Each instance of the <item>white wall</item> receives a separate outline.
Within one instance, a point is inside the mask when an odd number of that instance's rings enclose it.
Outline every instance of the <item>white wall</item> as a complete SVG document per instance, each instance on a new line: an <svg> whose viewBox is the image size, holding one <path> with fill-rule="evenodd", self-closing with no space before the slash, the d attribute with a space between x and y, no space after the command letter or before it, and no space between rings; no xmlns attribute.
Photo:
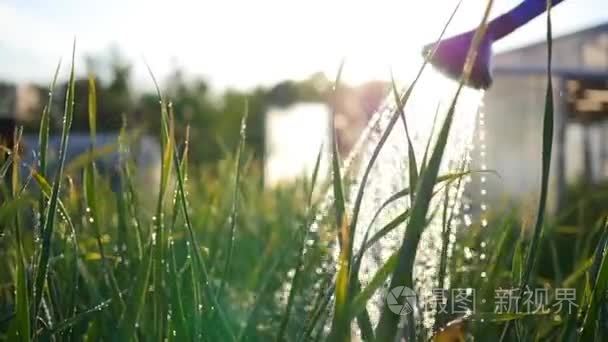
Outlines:
<svg viewBox="0 0 608 342"><path fill-rule="evenodd" d="M293 181L299 177L310 177L313 171L317 155L322 144L327 152L329 145L329 123L331 113L327 105L319 103L298 103L285 108L270 108L266 115L266 146L265 169L265 180L266 186L273 186L285 182ZM327 161L323 160L320 176L324 175L327 168Z"/></svg>

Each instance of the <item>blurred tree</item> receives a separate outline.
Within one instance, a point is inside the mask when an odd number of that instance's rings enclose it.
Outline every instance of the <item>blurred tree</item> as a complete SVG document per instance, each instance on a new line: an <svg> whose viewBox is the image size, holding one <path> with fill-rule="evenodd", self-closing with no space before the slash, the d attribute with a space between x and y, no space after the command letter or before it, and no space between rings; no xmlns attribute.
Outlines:
<svg viewBox="0 0 608 342"><path fill-rule="evenodd" d="M176 123L176 133L178 140L183 140L186 126L190 125L191 160L196 163L214 163L234 152L240 138L240 123L246 109L248 112L246 144L255 159L262 160L264 156L265 144L265 114L270 106L285 107L297 102L324 102L329 83L323 74L316 74L303 81L284 81L271 88L257 87L249 91L228 89L219 95L212 94L206 82L201 79L188 80L182 70L176 69L166 81L167 86L164 92L173 105ZM158 120L149 118L158 117L158 101L155 95L147 94L140 99L138 107L146 118L145 123L154 124L153 129L159 130Z"/></svg>
<svg viewBox="0 0 608 342"><path fill-rule="evenodd" d="M183 70L176 68L164 82L163 94L171 102L174 113L177 142L182 142L185 137L186 127L190 125L190 158L194 164L212 164L224 159L233 153L238 145L241 119L247 107L248 112L246 145L253 154L254 159L263 160L265 147L265 114L271 106L286 107L298 102L325 102L330 83L321 72L301 81L286 80L270 88L258 87L251 90L228 89L218 94L212 92L207 82L201 78L189 78ZM122 125L123 114L126 118L129 127L143 129L154 136L160 132L160 115L159 100L155 91L146 91L136 98L131 85L132 65L114 47L106 57L88 57L86 61L88 71L96 76L97 110L98 114L97 127L98 132L117 132ZM75 113L72 128L73 132L88 132L88 96L89 86L87 78L78 78L75 84ZM67 83L58 84L55 94L52 115L53 132L57 132L61 125ZM38 130L38 119L28 124L30 133ZM46 88L41 88L44 94L42 101L46 100Z"/></svg>
<svg viewBox="0 0 608 342"><path fill-rule="evenodd" d="M130 88L131 66L118 52L113 52L110 56L108 81L95 77L97 103L97 131L102 132L115 132L119 130L122 124L122 117L124 113L131 122L134 105L134 97ZM88 99L89 87L88 78L80 78L75 80L75 113L72 126L73 131L87 132L89 128L88 119ZM63 107L63 103L67 89L67 81L59 87L58 96L54 96L56 102L53 117L57 127L61 127L61 119L64 111L58 109ZM89 57L86 62L90 73L95 75L100 74L98 64L95 59Z"/></svg>

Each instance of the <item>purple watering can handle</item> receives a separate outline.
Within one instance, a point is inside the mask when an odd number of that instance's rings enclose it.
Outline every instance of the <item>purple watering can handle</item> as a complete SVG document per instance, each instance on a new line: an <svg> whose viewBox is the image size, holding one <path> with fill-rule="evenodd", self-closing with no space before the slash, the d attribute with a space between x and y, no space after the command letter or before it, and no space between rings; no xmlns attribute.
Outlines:
<svg viewBox="0 0 608 342"><path fill-rule="evenodd" d="M546 11L547 1L545 0L524 0L523 2L508 12L498 17L490 22L488 31L491 35L491 38L495 41L500 39L516 30L518 28L524 25L541 14ZM552 0L552 6L558 5L564 0Z"/></svg>

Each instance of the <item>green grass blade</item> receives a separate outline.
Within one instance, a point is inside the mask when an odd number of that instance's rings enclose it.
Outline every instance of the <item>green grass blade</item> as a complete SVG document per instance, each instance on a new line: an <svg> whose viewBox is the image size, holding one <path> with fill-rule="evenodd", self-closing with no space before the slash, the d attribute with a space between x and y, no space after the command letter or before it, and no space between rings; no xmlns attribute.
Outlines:
<svg viewBox="0 0 608 342"><path fill-rule="evenodd" d="M94 314L102 311L106 309L111 304L111 299L109 299L83 311L79 312L75 315L67 319L56 324L49 333L49 335L53 335L61 333L77 324L86 318L88 318Z"/></svg>
<svg viewBox="0 0 608 342"><path fill-rule="evenodd" d="M442 219L442 243L439 263L438 284L437 288L443 289L445 280L447 273L448 257L450 242L450 237L452 229L452 222L456 207L456 200L452 205L450 209L449 207L450 213L448 217L449 198L451 181L445 187L443 191L444 195ZM459 177L456 182L454 190L456 194L460 191L462 184L462 177ZM463 172L466 166L466 160L462 160L461 165L461 173Z"/></svg>
<svg viewBox="0 0 608 342"><path fill-rule="evenodd" d="M230 275L230 268L232 260L237 223L239 210L239 198L242 167L244 155L246 136L248 114L248 105L245 101L245 107L243 116L241 120L240 131L240 139L238 148L236 154L235 174L231 212L229 218L230 228L229 230L227 254L220 285L217 297L221 298L223 290Z"/></svg>
<svg viewBox="0 0 608 342"><path fill-rule="evenodd" d="M58 200L63 174L63 169L66 157L66 152L69 139L69 133L73 117L74 109L74 92L75 76L74 71L76 42L74 41L72 52L72 59L70 75L66 97L60 146L58 167L55 176L51 196L45 218L45 226L42 233L42 246L39 260L37 266L37 272L34 287L34 302L33 311L34 317L36 317L41 303L43 290L46 280L51 249L51 243L55 220Z"/></svg>
<svg viewBox="0 0 608 342"><path fill-rule="evenodd" d="M542 232L548 193L550 167L552 150L554 123L553 89L552 80L552 37L551 10L552 4L550 0L547 0L546 10L547 14L546 30L547 52L547 70L546 68L547 81L545 97L545 106L543 120L542 159L541 181L540 196L535 224L531 243L527 250L525 261L520 284L521 289L525 288L529 283L536 261ZM503 330L501 341L505 338L509 331L510 325L508 321Z"/></svg>
<svg viewBox="0 0 608 342"><path fill-rule="evenodd" d="M349 228L347 216L345 210L345 200L344 187L342 181L340 159L337 143L335 126L334 122L335 108L332 117L332 133L333 137L332 146L332 178L336 224L338 231L338 241L340 246L340 250L335 290L334 311L331 330L330 334L331 338L338 341L349 340L350 336L350 320L347 313L350 287L350 273L352 253L352 245L353 237ZM344 62L341 62L334 85L335 92L340 85L340 81L343 69Z"/></svg>
<svg viewBox="0 0 608 342"><path fill-rule="evenodd" d="M303 271L304 261L304 254L306 247L306 243L308 239L308 235L309 227L314 216L314 210L312 210L312 198L317 180L323 149L323 145L321 145L317 155L313 172L308 196L307 219L304 223L302 238L300 241L297 262L288 297L286 308L281 320L275 341L279 342L284 340L286 331L290 318L295 299L295 295L299 289L301 273Z"/></svg>
<svg viewBox="0 0 608 342"><path fill-rule="evenodd" d="M399 94L394 78L393 74L391 72L391 84L394 98L396 105L397 110L401 119L403 123L407 141L408 154L409 186L410 189L415 189L418 179L418 168L412 143L403 107L404 105ZM414 193L413 191L409 192L411 204L414 200Z"/></svg>
<svg viewBox="0 0 608 342"><path fill-rule="evenodd" d="M409 218L410 214L410 210L406 210L400 214L387 223L370 237L365 236L363 240L362 245L359 251L357 259L357 266L359 265L362 259L364 253L376 243L389 233L398 227Z"/></svg>
<svg viewBox="0 0 608 342"><path fill-rule="evenodd" d="M97 101L95 80L94 76L91 74L88 79L88 114L89 130L91 139L91 143L94 147L96 144L96 134L97 128L96 130L97 110Z"/></svg>
<svg viewBox="0 0 608 342"><path fill-rule="evenodd" d="M580 333L579 338L580 341L589 341L593 340L596 329L596 325L601 321L600 318L601 306L605 300L605 295L608 288L608 250L606 244L608 233L608 216L605 220L603 236L606 236L602 239L603 243L597 247L596 258L601 260L599 264L599 269L593 283L593 288L590 297L590 301L587 307L582 326L579 332Z"/></svg>
<svg viewBox="0 0 608 342"><path fill-rule="evenodd" d="M102 241L100 207L98 200L101 198L98 193L96 181L97 171L93 156L96 146L96 132L97 104L95 82L91 75L88 81L88 118L90 138L90 146L88 154L90 155L90 162L85 166L83 174L83 186L84 198L89 217L89 223L92 227L94 232L103 267L107 276L112 293L113 304L119 307L119 313L124 310L125 303L115 275L106 255Z"/></svg>
<svg viewBox="0 0 608 342"><path fill-rule="evenodd" d="M44 107L41 115L38 140L39 150L39 171L43 177L46 177L47 169L48 139L49 141L50 122L51 110L53 106L53 96L55 87L61 64L61 59L58 63L49 89L48 102ZM45 227L45 214L47 202L46 202L44 197L41 193L39 197L39 206L38 210L39 216L39 235Z"/></svg>
<svg viewBox="0 0 608 342"><path fill-rule="evenodd" d="M290 252L288 249L284 249L272 263L268 268L268 272L264 277L259 286L255 289L256 294L256 299L250 311L247 316L246 323L243 329L239 332L237 341L247 341L247 333L254 331L259 313L263 306L263 301L268 299L266 298L274 294L268 290L272 282L272 276L279 266L286 255Z"/></svg>
<svg viewBox="0 0 608 342"><path fill-rule="evenodd" d="M415 199L411 209L411 216L406 228L404 239L399 251L398 264L392 276L389 289L399 286L413 287L412 271L419 240L426 225L426 218L441 162L451 126L457 100L464 84L465 79L469 77L478 47L483 37L488 16L493 2L489 0L481 23L476 32L467 57L467 63L465 64L463 77L460 82L440 131L427 167L417 186ZM384 341L389 341L393 339L397 331L397 327L400 317L392 312L386 304L382 310L376 333L377 339Z"/></svg>
<svg viewBox="0 0 608 342"><path fill-rule="evenodd" d="M9 339L17 341L30 341L32 320L30 316L30 300L26 259L23 243L23 235L21 224L20 212L19 211L14 214L14 224L16 249L16 287L15 291L16 303L16 314L9 330ZM14 135L13 155L12 184L12 197L16 199L19 195L19 189L20 182L19 175L20 167L19 148L22 129L20 128Z"/></svg>
<svg viewBox="0 0 608 342"><path fill-rule="evenodd" d="M367 286L353 299L350 310L350 314L354 317L363 311L375 292L382 287L384 283L394 271L397 264L398 256L398 251L395 251L386 261L381 268L377 270Z"/></svg>
<svg viewBox="0 0 608 342"><path fill-rule="evenodd" d="M426 165L428 161L428 155L431 143L432 142L435 131L436 124L438 117L438 116L440 109L440 103L438 103L436 109L431 127L429 134L429 139L427 140L424 152L423 158L420 169L420 173L424 172Z"/></svg>
<svg viewBox="0 0 608 342"><path fill-rule="evenodd" d="M49 91L48 102L46 106L43 109L40 121L39 138L39 146L40 160L39 171L42 176L46 178L47 161L48 145L48 141L50 125L50 121L51 109L53 105L53 96L56 83L57 77L59 73L61 64L61 59L57 65L53 78ZM44 217L43 207L41 207L41 217Z"/></svg>
<svg viewBox="0 0 608 342"><path fill-rule="evenodd" d="M358 190L353 207L353 211L351 225L351 234L353 234L357 226L357 222L367 180L374 164L381 150L389 136L394 126L399 118L399 111L395 111L385 130L381 136L370 158L360 182L361 185ZM414 79L403 95L398 103L405 107L416 85L427 65L437 49L438 44L435 44L435 48L431 52L425 59ZM460 0L455 7L451 15L445 25L437 40L438 43L442 38L455 15L462 1Z"/></svg>
<svg viewBox="0 0 608 342"><path fill-rule="evenodd" d="M321 318L326 311L330 303L334 293L335 286L324 286L323 285L322 289L326 289L325 293L320 292L310 318L305 326L301 335L298 339L299 342L310 341L315 328L321 323ZM335 281L330 275L326 280L325 278L326 285L330 284L332 285Z"/></svg>
<svg viewBox="0 0 608 342"><path fill-rule="evenodd" d="M178 338L182 338L186 340L192 340L190 327L194 324L189 324L186 314L185 300L181 284L182 284L183 278L182 274L179 269L177 261L176 249L177 247L174 241L175 228L181 208L181 198L175 193L174 204L172 211L172 218L170 228L171 239L169 244L170 262L170 269L172 280L172 287L171 289L173 297L177 305L177 314ZM180 167L184 172L184 179L187 179L188 154L189 144L189 126L186 130L186 135L182 151ZM201 303L199 302L194 303L194 307L198 308Z"/></svg>
<svg viewBox="0 0 608 342"><path fill-rule="evenodd" d="M48 182L43 176L43 175L39 173L34 170L31 170L32 174L32 177L40 189L43 196L46 200L50 200L52 193L52 186ZM67 210L62 200L57 198L57 204L59 211L62 215L71 231L75 233L75 227Z"/></svg>
<svg viewBox="0 0 608 342"><path fill-rule="evenodd" d="M173 153L173 159L178 187L178 195L180 199L181 207L185 222L188 234L188 241L192 244L194 252L195 265L192 269L194 273L200 272L203 279L201 279L203 292L206 302L214 308L214 312L220 319L220 328L223 338L234 341L235 339L225 317L223 310L219 304L209 281L209 274L208 269L201 253L201 249L195 235L188 208L188 203L185 192L185 188L183 174L180 165L180 161L177 153ZM147 64L149 73L155 86L159 99L162 99L162 94L152 71ZM161 114L165 119L167 115L162 115L164 110L161 101ZM195 284L200 283L196 280Z"/></svg>
<svg viewBox="0 0 608 342"><path fill-rule="evenodd" d="M120 320L117 330L121 340L127 341L132 340L136 329L138 320L142 313L145 302L149 282L152 269L153 253L153 249L151 240L145 251L143 262L139 267L137 274L135 277L133 287L130 293L128 302Z"/></svg>
<svg viewBox="0 0 608 342"><path fill-rule="evenodd" d="M332 142L332 183L333 189L336 224L339 228L344 220L345 214L345 197L341 174L341 166L339 153L338 149L335 125L333 118L335 114L335 109L334 109L331 122ZM341 62L334 84L334 91L337 91L341 77L344 65L344 61ZM339 238L340 242L344 240L343 238ZM341 234L340 230L337 234Z"/></svg>
<svg viewBox="0 0 608 342"><path fill-rule="evenodd" d="M410 188L405 188L392 195L386 200L381 205L374 214L367 228L359 250L355 265L358 265L353 270L353 274L357 273L359 268L358 267L365 251L391 231L396 228L409 217L409 209L392 220L370 237L371 229L373 225L383 210L389 205L395 201L410 194ZM444 182L451 182L455 180L460 181L464 176L478 172L494 172L492 171L480 170L478 171L466 171L443 175L437 178L437 184ZM438 193L440 191L435 191L434 195Z"/></svg>
<svg viewBox="0 0 608 342"><path fill-rule="evenodd" d="M5 178L5 177L8 172L8 171L12 165L13 160L13 156L11 152L3 162L2 167L0 167L0 178Z"/></svg>
<svg viewBox="0 0 608 342"><path fill-rule="evenodd" d="M551 160L553 137L554 115L552 73L551 75L552 65L552 40L551 17L551 1L547 0L547 81L545 99L545 106L543 122L542 157L541 190L537 215L531 244L527 252L525 266L522 279L521 287L525 287L528 283L535 263L541 236L544 219L546 203L548 194L550 165Z"/></svg>

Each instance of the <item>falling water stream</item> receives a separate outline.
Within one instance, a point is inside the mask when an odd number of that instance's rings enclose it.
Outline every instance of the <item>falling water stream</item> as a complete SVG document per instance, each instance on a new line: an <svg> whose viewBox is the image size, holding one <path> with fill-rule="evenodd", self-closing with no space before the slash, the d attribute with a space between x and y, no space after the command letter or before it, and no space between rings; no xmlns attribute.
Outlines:
<svg viewBox="0 0 608 342"><path fill-rule="evenodd" d="M354 245L354 254L360 249L366 231L369 225L371 236L412 205L407 195L386 206L374 220L377 211L387 199L404 188L409 188L407 140L403 123L400 118L393 128L372 169L367 182L357 223ZM428 67L420 79L404 109L405 116L419 168L423 158L427 144L430 138L429 158L432 152L437 134L443 123L458 85ZM438 176L470 169L470 152L483 93L479 91L466 88L461 92L456 106L452 125ZM414 270L414 276L419 303L428 300L432 290L439 283L437 278L442 244L442 214L429 215L443 206L446 195L438 185L427 216L432 217L421 238L418 248ZM371 119L345 163L345 172L350 174L347 198L348 213L352 213L353 205L367 165L396 108L396 103L392 94L385 101ZM364 288L378 269L402 244L405 228L405 222L399 227L390 232L366 251L362 259L360 274L361 283ZM452 186L448 188L448 214L453 215L450 243L454 242L456 229L463 224L463 214L461 209L463 201L463 186L457 188ZM368 307L372 323L376 325L384 300L384 295L377 293ZM422 316L424 325L428 327L433 324L433 313ZM450 286L447 278L444 287Z"/></svg>

